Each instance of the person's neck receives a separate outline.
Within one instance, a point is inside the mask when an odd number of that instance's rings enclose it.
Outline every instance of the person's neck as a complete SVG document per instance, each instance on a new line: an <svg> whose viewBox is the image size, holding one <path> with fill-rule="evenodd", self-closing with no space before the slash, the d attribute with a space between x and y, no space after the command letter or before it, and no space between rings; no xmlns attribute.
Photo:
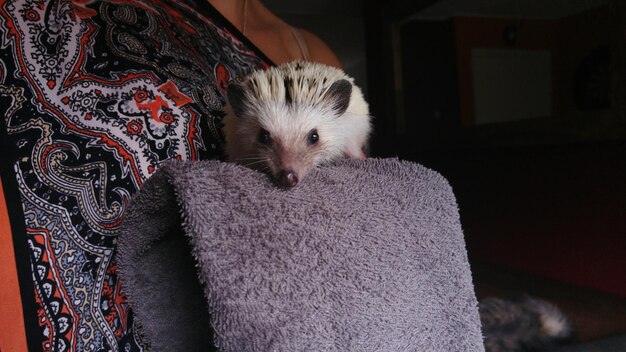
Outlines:
<svg viewBox="0 0 626 352"><path fill-rule="evenodd" d="M243 30L244 20L245 14L243 13L250 10L250 6L253 0L248 0L247 9L244 9L244 4L245 0L206 0L214 7L227 19L241 31Z"/></svg>
<svg viewBox="0 0 626 352"><path fill-rule="evenodd" d="M281 20L268 9L264 5L260 0L247 0L247 5L245 4L245 0L206 0L212 5L227 19L241 31L243 32L244 17L247 17L246 24L247 22L247 36L251 35L254 36L255 30L267 28L283 21Z"/></svg>

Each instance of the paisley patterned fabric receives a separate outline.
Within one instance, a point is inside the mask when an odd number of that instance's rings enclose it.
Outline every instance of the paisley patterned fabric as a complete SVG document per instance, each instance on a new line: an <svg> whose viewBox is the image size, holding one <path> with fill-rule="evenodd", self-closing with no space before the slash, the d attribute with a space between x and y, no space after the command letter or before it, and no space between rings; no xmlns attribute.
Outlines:
<svg viewBox="0 0 626 352"><path fill-rule="evenodd" d="M180 0L0 0L0 103L2 115L3 162L9 164L1 178L13 178L17 187L4 192L17 192L17 208L22 224L12 224L15 247L22 245L28 258L18 258L18 265L28 272L30 281L21 286L24 305L30 305L37 316L27 328L28 346L32 351L136 351L145 350L124 295L113 258L116 244L116 231L130 198L164 161L171 159L189 160L220 157L221 132L220 125L225 89L230 80L272 64L208 3L193 3Z"/></svg>

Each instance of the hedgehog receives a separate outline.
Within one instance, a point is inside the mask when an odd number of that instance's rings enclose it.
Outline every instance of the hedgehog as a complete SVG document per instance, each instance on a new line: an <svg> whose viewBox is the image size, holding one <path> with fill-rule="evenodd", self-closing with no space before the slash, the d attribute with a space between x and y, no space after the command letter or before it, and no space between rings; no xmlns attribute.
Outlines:
<svg viewBox="0 0 626 352"><path fill-rule="evenodd" d="M302 61L293 61L264 70L255 71L240 82L233 82L228 86L224 120L225 152L227 160L268 173L278 185L287 188L295 187L315 167L343 158L362 159L366 157L364 150L371 131L371 119L368 106L360 89L354 84L354 80L340 69L322 64Z"/></svg>

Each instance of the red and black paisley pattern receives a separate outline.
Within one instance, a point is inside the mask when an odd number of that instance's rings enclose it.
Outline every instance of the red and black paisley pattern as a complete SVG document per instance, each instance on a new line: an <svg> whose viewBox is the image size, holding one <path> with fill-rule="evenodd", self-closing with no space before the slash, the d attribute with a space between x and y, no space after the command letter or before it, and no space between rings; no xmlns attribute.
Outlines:
<svg viewBox="0 0 626 352"><path fill-rule="evenodd" d="M220 158L221 133L220 128L225 89L229 82L254 70L268 66L270 62L207 3L196 4L179 0L0 0L0 102L2 114L2 137L11 150L4 151L3 160L11 165L5 177L15 178L17 189L5 192L17 192L25 231L14 232L14 240L26 245L28 258L17 258L32 273L32 292L23 292L32 298L37 324L28 327L29 347L48 351L139 351L144 349L125 298L113 259L116 243L116 231L131 197L164 160L183 159Z"/></svg>

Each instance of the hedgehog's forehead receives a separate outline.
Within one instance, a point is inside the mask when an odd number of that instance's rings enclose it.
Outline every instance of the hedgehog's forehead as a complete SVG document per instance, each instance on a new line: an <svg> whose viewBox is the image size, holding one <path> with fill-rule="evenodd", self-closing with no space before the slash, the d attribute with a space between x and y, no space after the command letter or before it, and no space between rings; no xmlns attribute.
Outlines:
<svg viewBox="0 0 626 352"><path fill-rule="evenodd" d="M266 101L316 105L323 102L324 94L331 85L338 80L343 79L350 79L343 72L335 68L307 63L300 66L296 64L290 65L286 65L279 67L273 67L264 71L259 71L250 76L246 85L251 97L255 99L259 102Z"/></svg>
<svg viewBox="0 0 626 352"><path fill-rule="evenodd" d="M260 105L255 113L259 126L274 134L285 135L299 135L308 133L312 129L323 127L331 123L332 118L327 111L304 104L297 104L271 103L265 102Z"/></svg>
<svg viewBox="0 0 626 352"><path fill-rule="evenodd" d="M328 87L327 80L319 78L307 77L278 77L273 75L271 76L263 76L249 81L247 86L251 98L258 104L277 104L281 103L314 105L322 100L324 94Z"/></svg>

